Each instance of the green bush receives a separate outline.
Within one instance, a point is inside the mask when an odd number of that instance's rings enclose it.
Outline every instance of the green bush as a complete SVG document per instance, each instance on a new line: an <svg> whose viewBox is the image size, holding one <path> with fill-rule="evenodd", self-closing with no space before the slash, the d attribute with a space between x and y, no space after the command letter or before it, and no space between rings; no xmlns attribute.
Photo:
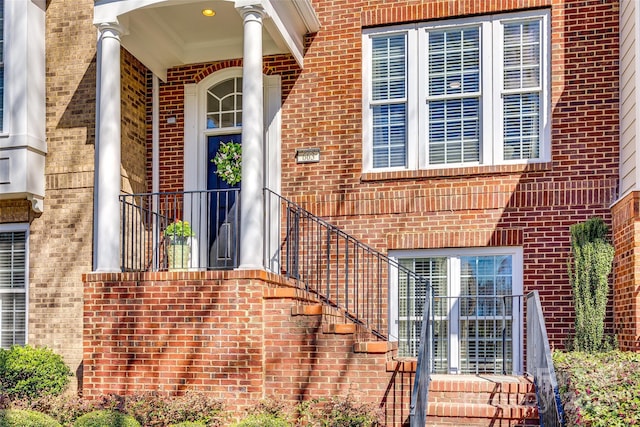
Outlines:
<svg viewBox="0 0 640 427"><path fill-rule="evenodd" d="M102 402L94 400L83 399L75 395L64 394L56 396L45 396L35 399L27 399L13 400L11 404L13 408L31 409L48 415L59 421L64 426L71 426L75 420L82 415L98 409L103 409Z"/></svg>
<svg viewBox="0 0 640 427"><path fill-rule="evenodd" d="M373 405L359 402L350 394L345 396L333 397L327 400L314 400L302 403L299 409L301 417L306 423L305 425L312 427L378 427L384 425L381 411Z"/></svg>
<svg viewBox="0 0 640 427"><path fill-rule="evenodd" d="M181 422L177 424L172 424L168 427L206 427L208 426L204 423L200 422L184 421L186 422Z"/></svg>
<svg viewBox="0 0 640 427"><path fill-rule="evenodd" d="M98 410L86 414L78 418L73 425L75 427L140 427L140 423L136 419L129 415L124 414L120 412L111 410Z"/></svg>
<svg viewBox="0 0 640 427"><path fill-rule="evenodd" d="M626 427L632 425L640 425L640 353L612 351L603 353L565 352L553 352L553 358L566 419L567 427L579 426L602 427Z"/></svg>
<svg viewBox="0 0 640 427"><path fill-rule="evenodd" d="M237 423L233 424L233 427L290 427L293 425L285 419L275 415L271 414L251 414L246 417Z"/></svg>
<svg viewBox="0 0 640 427"><path fill-rule="evenodd" d="M208 427L223 426L224 416L222 402L204 394L196 392L188 392L180 396L168 396L156 393L149 393L130 396L125 399L125 412L132 414L142 425L166 425L188 421L201 423Z"/></svg>
<svg viewBox="0 0 640 427"><path fill-rule="evenodd" d="M0 427L61 427L61 424L56 421L56 420L45 414L29 410L13 409L6 410L0 410Z"/></svg>
<svg viewBox="0 0 640 427"><path fill-rule="evenodd" d="M36 348L27 345L23 346L13 346L8 350L0 350L0 390L12 399L17 398L34 398L44 395L57 395L63 392L69 382L71 372L69 368L64 362L61 357L48 348Z"/></svg>
<svg viewBox="0 0 640 427"><path fill-rule="evenodd" d="M608 227L601 218L592 218L585 222L573 225L570 229L571 235L572 262L568 264L568 271L572 287L575 312L575 337L573 343L573 350L593 352L607 349L604 337L604 326L609 288L608 278L611 271L614 254L614 249L608 240Z"/></svg>

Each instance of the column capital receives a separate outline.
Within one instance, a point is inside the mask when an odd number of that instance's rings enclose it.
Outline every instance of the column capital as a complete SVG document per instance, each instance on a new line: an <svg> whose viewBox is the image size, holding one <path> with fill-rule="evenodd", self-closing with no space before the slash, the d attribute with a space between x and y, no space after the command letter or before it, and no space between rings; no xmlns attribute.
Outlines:
<svg viewBox="0 0 640 427"><path fill-rule="evenodd" d="M241 16L245 22L253 20L261 22L266 15L264 8L259 4L252 4L243 2L239 2L235 4L237 5L236 9Z"/></svg>
<svg viewBox="0 0 640 427"><path fill-rule="evenodd" d="M116 22L105 22L96 24L96 26L99 31L101 36L108 35L112 37L118 38L125 32L123 26Z"/></svg>

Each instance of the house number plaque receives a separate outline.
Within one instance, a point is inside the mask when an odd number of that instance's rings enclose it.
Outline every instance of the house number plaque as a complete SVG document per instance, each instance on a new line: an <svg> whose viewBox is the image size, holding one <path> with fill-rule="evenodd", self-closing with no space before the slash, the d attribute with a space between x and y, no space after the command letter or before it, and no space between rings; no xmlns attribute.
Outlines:
<svg viewBox="0 0 640 427"><path fill-rule="evenodd" d="M320 161L320 148L309 148L307 149L296 149L296 163L315 163Z"/></svg>

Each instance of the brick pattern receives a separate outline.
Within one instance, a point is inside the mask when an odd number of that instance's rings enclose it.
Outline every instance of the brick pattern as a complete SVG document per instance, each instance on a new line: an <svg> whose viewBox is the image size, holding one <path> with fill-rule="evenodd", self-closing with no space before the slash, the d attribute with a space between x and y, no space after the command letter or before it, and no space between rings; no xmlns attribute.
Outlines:
<svg viewBox="0 0 640 427"><path fill-rule="evenodd" d="M45 161L45 188L44 213L36 215L32 213L23 220L30 220L29 295L28 342L32 345L47 346L63 356L67 363L78 376L77 381L81 383L82 343L82 274L92 269L92 232L95 114L96 30L92 23L93 0L66 1L53 0L47 2L46 20L46 137L48 152ZM5 212L0 212L0 220L6 220ZM78 383L73 379L73 387Z"/></svg>
<svg viewBox="0 0 640 427"><path fill-rule="evenodd" d="M596 215L611 221L609 206L617 198L618 162L618 10L616 2L512 1L489 1L479 2L447 1L345 2L316 0L313 4L321 19L321 30L309 38L304 69L284 102L282 118L283 194L332 222L383 252L392 249L486 246L502 243L521 245L524 251L524 291L539 289L553 346L562 349L573 328L571 292L566 270L570 225ZM550 163L526 166L498 166L384 173L362 173L361 27L536 8L551 7L551 100L552 158ZM321 163L295 164L295 149L317 147L321 148Z"/></svg>
<svg viewBox="0 0 640 427"><path fill-rule="evenodd" d="M164 273L137 276L132 280L113 281L115 276L94 274L86 276L84 316L84 394L89 397L97 397L106 393L128 394L137 391L157 391L177 394L189 390L203 391L228 402L231 406L244 407L260 399L263 392L262 355L263 339L261 335L263 326L262 288L261 283L266 277L237 274L213 273L206 275L183 273Z"/></svg>
<svg viewBox="0 0 640 427"><path fill-rule="evenodd" d="M614 305L613 309L615 330L620 348L624 350L640 350L640 308L638 304L636 286L639 280L640 266L640 193L634 192L627 195L612 207L613 227L613 241L615 252L613 293Z"/></svg>
<svg viewBox="0 0 640 427"><path fill-rule="evenodd" d="M611 221L609 206L615 201L618 176L618 14L617 3L594 0L572 3L559 0L516 0L473 2L450 0L403 1L387 2L316 0L312 3L321 21L320 31L307 37L304 70L300 70L289 56L265 57L264 73L282 75L282 194L383 252L394 249L519 245L524 248L524 291L539 289L553 346L562 348L572 329L573 318L566 262L569 251L569 225L597 215ZM511 11L542 7L551 8L551 93L552 161L541 164L479 167L381 173L362 173L362 135L361 36L363 27ZM241 59L207 64L197 64L169 70L167 82L161 85L161 147L162 191L181 190L182 182L184 83L194 83L222 68L241 65ZM295 164L296 149L320 147L320 163ZM178 118L175 125L165 124L169 115Z"/></svg>
<svg viewBox="0 0 640 427"><path fill-rule="evenodd" d="M337 315L328 308L303 310L305 306L318 308L318 303L307 294L291 287L282 277L261 271L241 271L102 274L85 274L84 313L84 396L95 397L108 393L125 394L146 391L157 391L179 394L187 390L199 390L224 400L228 410L240 410L269 395L296 403L305 399L351 394L360 399L377 404L383 402L388 425L399 425L408 414L408 401L412 371L395 372L387 369L389 343L383 342L384 350L376 348L371 336L364 344L370 352L354 352L359 336L344 323L327 328L323 326Z"/></svg>

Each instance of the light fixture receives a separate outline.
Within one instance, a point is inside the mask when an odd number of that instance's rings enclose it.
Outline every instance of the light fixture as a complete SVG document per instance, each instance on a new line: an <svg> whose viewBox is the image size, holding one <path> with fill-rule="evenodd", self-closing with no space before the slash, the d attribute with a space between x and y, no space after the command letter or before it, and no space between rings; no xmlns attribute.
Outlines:
<svg viewBox="0 0 640 427"><path fill-rule="evenodd" d="M202 12L203 15L207 17L211 17L215 16L216 12L212 9L203 9Z"/></svg>

